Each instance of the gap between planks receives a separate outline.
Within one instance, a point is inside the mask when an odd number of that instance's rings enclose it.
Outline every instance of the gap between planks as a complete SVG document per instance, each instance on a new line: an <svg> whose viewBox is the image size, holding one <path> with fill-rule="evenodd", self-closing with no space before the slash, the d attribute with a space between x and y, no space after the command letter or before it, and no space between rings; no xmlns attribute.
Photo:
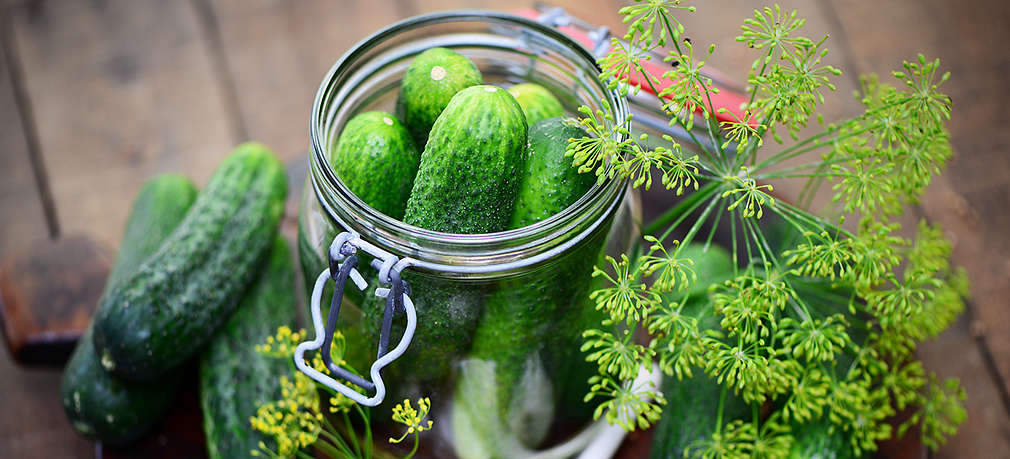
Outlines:
<svg viewBox="0 0 1010 459"><path fill-rule="evenodd" d="M48 232L49 238L55 240L60 236L60 225L44 162L42 158L37 128L34 117L30 99L25 86L24 71L17 50L15 33L9 10L13 5L0 7L0 47L6 62L17 112L22 124L24 138L27 145L28 154L33 176L42 206Z"/></svg>
<svg viewBox="0 0 1010 459"><path fill-rule="evenodd" d="M208 0L190 0L199 22L199 30L210 54L212 67L215 79L223 96L223 102L227 111L233 139L233 144L249 140L248 131L241 113L236 85L225 55L225 49L218 21L214 11Z"/></svg>

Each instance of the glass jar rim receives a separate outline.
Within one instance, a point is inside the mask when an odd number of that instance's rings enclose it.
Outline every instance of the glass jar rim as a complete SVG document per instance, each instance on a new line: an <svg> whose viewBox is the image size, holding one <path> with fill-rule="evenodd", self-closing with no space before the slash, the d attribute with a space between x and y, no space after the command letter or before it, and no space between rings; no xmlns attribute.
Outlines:
<svg viewBox="0 0 1010 459"><path fill-rule="evenodd" d="M340 89L337 79L370 50L400 33L422 27L451 22L484 22L517 26L535 31L564 46L593 71L584 76L591 82L598 85L611 116L625 127L630 124L627 102L616 89L609 89L599 78L599 67L591 53L576 41L554 28L533 20L507 13L481 10L455 10L415 16L390 25L361 40L336 61L323 80L314 98L310 121L309 182L318 201L327 214L343 229L358 234L384 250L399 256L412 258L412 265L426 270L454 274L490 273L517 269L544 261L570 248L592 233L622 202L627 191L627 179L605 177L602 183L598 182L581 198L561 212L529 226L499 232L474 234L448 233L424 229L392 218L368 206L350 191L333 170L327 158L329 145L323 141L324 131L332 127L326 124L332 93ZM618 132L616 140L623 141L628 134ZM342 216L336 207L342 207L350 214ZM336 203L328 203L327 196L333 197ZM562 241L554 240L559 237L570 237ZM567 233L577 228L575 236Z"/></svg>

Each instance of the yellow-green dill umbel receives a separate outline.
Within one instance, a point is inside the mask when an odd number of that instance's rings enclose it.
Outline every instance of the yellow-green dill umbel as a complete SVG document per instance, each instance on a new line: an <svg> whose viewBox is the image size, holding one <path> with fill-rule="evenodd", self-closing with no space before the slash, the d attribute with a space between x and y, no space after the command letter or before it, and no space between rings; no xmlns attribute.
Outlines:
<svg viewBox="0 0 1010 459"><path fill-rule="evenodd" d="M671 125L684 129L694 144L692 152L667 135L657 142L630 136L629 122L581 107L576 121L590 135L569 141L567 154L580 172L628 180L632 186L650 188L653 175L661 175L664 187L682 200L644 228L644 243L618 258L610 258L594 272L605 284L590 296L609 317L596 328L585 331L583 349L600 370L586 399L600 402L596 415L631 430L659 423L655 455L682 454L688 457L783 457L807 448L808 422L838 441L848 455L875 451L877 442L902 434L913 425L922 427L924 444L936 450L964 419L963 393L956 380L941 381L924 370L913 354L917 342L935 336L957 319L968 291L964 271L949 265L950 245L939 228L922 221L914 238L899 237L896 217L915 200L952 155L946 126L952 101L938 89L947 79L938 61L919 56L894 73L891 83L866 75L856 96L865 111L852 118L828 122L817 112L841 71L824 62L829 38L801 36L805 22L798 13L775 6L761 9L746 19L736 40L756 56L747 78L746 104L722 109L711 102L717 90L702 70L716 47L697 53L677 15L696 11L681 0L638 0L620 11L629 30L600 61L601 77L626 95L646 89L657 95ZM689 428L660 415L668 401L659 388L630 386L637 373L656 364L669 376L665 390L684 384L716 384L712 413L689 444L675 444ZM727 228L733 265L729 281L696 276L694 271L707 269L704 261L680 255L685 248L710 250L717 228ZM802 191L793 203L772 196L772 181L801 180ZM816 215L807 210L819 190L831 193L830 217ZM641 63L658 57L672 65L660 79L646 71ZM910 408L914 415L895 429L887 422L896 412ZM821 132L801 139L800 131L815 124ZM702 294L684 293L695 283L701 283ZM772 400L772 413L760 409Z"/></svg>

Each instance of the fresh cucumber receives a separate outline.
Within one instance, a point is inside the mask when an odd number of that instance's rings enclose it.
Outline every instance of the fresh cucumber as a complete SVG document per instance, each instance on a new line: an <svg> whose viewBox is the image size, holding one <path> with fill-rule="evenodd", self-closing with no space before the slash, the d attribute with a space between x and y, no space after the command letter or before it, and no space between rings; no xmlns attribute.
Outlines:
<svg viewBox="0 0 1010 459"><path fill-rule="evenodd" d="M854 455L845 433L839 429L831 430L831 423L825 418L799 424L795 423L791 424L792 434L794 439L789 455L789 459L853 459L858 456Z"/></svg>
<svg viewBox="0 0 1010 459"><path fill-rule="evenodd" d="M407 206L404 222L429 230L466 234L495 232L506 229L517 195L519 182L525 163L527 135L527 125L521 109L513 97L496 86L480 85L462 90L453 97L433 126L430 138L425 147Z"/></svg>
<svg viewBox="0 0 1010 459"><path fill-rule="evenodd" d="M329 160L339 177L348 188L365 203L386 215L398 220L402 219L420 159L420 154L406 128L392 115L378 110L356 115L346 124L339 137L334 154Z"/></svg>
<svg viewBox="0 0 1010 459"><path fill-rule="evenodd" d="M482 84L482 74L470 60L452 50L440 47L426 50L414 58L405 73L396 104L397 115L400 116L419 148L424 146L435 121L456 93L468 87Z"/></svg>
<svg viewBox="0 0 1010 459"><path fill-rule="evenodd" d="M95 322L94 344L106 369L122 377L137 380L152 380L178 365L191 356L210 339L214 331L232 312L244 289L253 278L258 263L270 248L282 213L286 188L284 169L274 154L262 144L248 143L239 146L218 168L184 220L166 239L155 254L104 297Z"/></svg>
<svg viewBox="0 0 1010 459"><path fill-rule="evenodd" d="M210 458L248 458L251 451L257 450L259 441L270 443L272 439L252 429L250 418L255 416L258 405L282 399L280 378L291 373L290 360L263 356L255 351L255 345L263 342L281 326L293 326L295 322L294 271L290 250L283 238L277 236L269 260L262 268L256 280L245 294L235 312L215 335L202 355L200 371L200 394L208 452Z"/></svg>
<svg viewBox="0 0 1010 459"><path fill-rule="evenodd" d="M548 90L542 86L534 83L522 83L509 88L509 93L513 95L522 108L527 119L528 123L531 127L544 120L551 118L564 116L564 110L560 101Z"/></svg>
<svg viewBox="0 0 1010 459"><path fill-rule="evenodd" d="M509 430L498 435L514 435L524 446L533 447L542 441L552 423L555 393L543 361L553 361L545 348L572 310L572 304L584 296L594 261L601 248L598 236L595 243L583 244L560 260L513 281L504 282L488 301L483 317L475 332L470 358L483 363L486 368L477 371L478 362L469 362L461 377L491 377L494 381L492 393L476 399L461 397L462 391L457 391L456 404L476 405L469 407L471 422L489 424L484 428L475 430L490 439L493 425ZM583 137L585 132L577 127L565 126L559 117L539 122L529 131L528 156L521 180L520 190L510 222L512 228L530 225L563 211L589 190L595 182L592 175L581 176L564 157L568 137ZM563 352L563 349L553 349L549 352Z"/></svg>
<svg viewBox="0 0 1010 459"><path fill-rule="evenodd" d="M509 228L517 228L534 224L561 212L587 193L595 183L595 175L587 173L581 175L564 153L570 138L580 138L587 135L581 128L574 126L566 126L561 117L554 117L532 125L528 137L528 155L520 183L518 195Z"/></svg>
<svg viewBox="0 0 1010 459"><path fill-rule="evenodd" d="M685 457L685 449L696 449L715 429L721 397L725 396L722 422L726 424L734 420L745 418L751 414L751 407L741 397L730 390L723 394L723 388L700 369L695 369L693 377L679 380L675 377L666 377L661 388L667 401L656 429L656 435L651 454L652 459L668 459ZM664 295L663 300L668 303L687 300L680 314L696 317L700 331L718 327L719 320L714 311L705 286L731 279L734 275L732 259L727 251L713 244L706 249L703 244L690 244L683 247L678 257L689 257L695 262L693 267L698 279L688 291Z"/></svg>
<svg viewBox="0 0 1010 459"><path fill-rule="evenodd" d="M125 444L140 436L160 418L173 398L180 374L172 374L161 380L145 383L126 381L106 373L92 344L92 326L89 326L76 347L63 373L60 390L61 399L65 412L75 429L82 434L113 445ZM116 260L105 287L105 294L140 266L144 259L152 255L172 230L182 221L197 195L197 190L187 178L172 174L166 174L150 180L140 191L135 199L126 224L123 238Z"/></svg>
<svg viewBox="0 0 1010 459"><path fill-rule="evenodd" d="M527 126L521 109L510 94L496 86L474 86L456 93L434 124L430 138L424 150L404 218L406 223L430 230L454 233L486 233L505 230L512 212L526 155ZM425 387L421 390L430 394L433 383L448 375L452 364L469 347L486 292L480 285L462 286L458 280L408 270L404 275L412 290L412 297L417 309L418 325L407 353L388 367L392 380L408 381ZM364 303L364 331L373 343L377 340L385 304L383 300L373 296ZM393 343L402 333L402 325L393 327ZM416 387L395 393L415 393Z"/></svg>
<svg viewBox="0 0 1010 459"><path fill-rule="evenodd" d="M707 440L716 427L720 399L723 388L699 369L693 377L680 380L673 378L665 378L661 388L667 402L655 430L655 435L650 457L654 459L680 459L686 457L685 450L697 450L703 441ZM725 424L733 420L746 418L751 412L751 407L729 389L725 395L723 418Z"/></svg>

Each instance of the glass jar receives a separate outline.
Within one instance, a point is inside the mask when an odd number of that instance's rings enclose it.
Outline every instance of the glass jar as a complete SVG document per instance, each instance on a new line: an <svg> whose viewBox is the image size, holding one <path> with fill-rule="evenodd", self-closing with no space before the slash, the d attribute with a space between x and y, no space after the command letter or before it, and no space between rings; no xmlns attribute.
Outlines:
<svg viewBox="0 0 1010 459"><path fill-rule="evenodd" d="M309 176L301 198L298 246L306 289L310 294L319 274L330 266L329 248L337 233L349 232L385 252L414 261L403 273L416 309L416 330L406 352L381 371L388 393L372 417L378 424L395 404L406 398L430 397L437 435L422 435L427 453L439 457L515 456L558 444L589 421L593 408L582 402L593 369L579 350L582 330L599 323L600 317L588 300L592 268L606 252L613 255L626 251L638 233L638 202L623 180L606 180L558 215L524 228L489 234L450 234L421 229L393 219L373 209L357 198L331 169L329 159L344 124L356 114L375 109L392 113L402 77L414 56L432 47L447 47L469 58L482 72L485 83L502 86L531 81L551 89L571 115L580 104L604 111L621 121L629 117L626 101L600 81L594 57L564 34L537 22L504 13L481 11L455 11L409 18L361 41L336 62L323 81L312 106ZM384 301L374 298L374 285L367 291L345 288L336 328L344 335L346 365L364 375L374 360ZM373 285L377 274L364 255L358 270ZM396 316L391 333L394 344L403 333L402 315Z"/></svg>

